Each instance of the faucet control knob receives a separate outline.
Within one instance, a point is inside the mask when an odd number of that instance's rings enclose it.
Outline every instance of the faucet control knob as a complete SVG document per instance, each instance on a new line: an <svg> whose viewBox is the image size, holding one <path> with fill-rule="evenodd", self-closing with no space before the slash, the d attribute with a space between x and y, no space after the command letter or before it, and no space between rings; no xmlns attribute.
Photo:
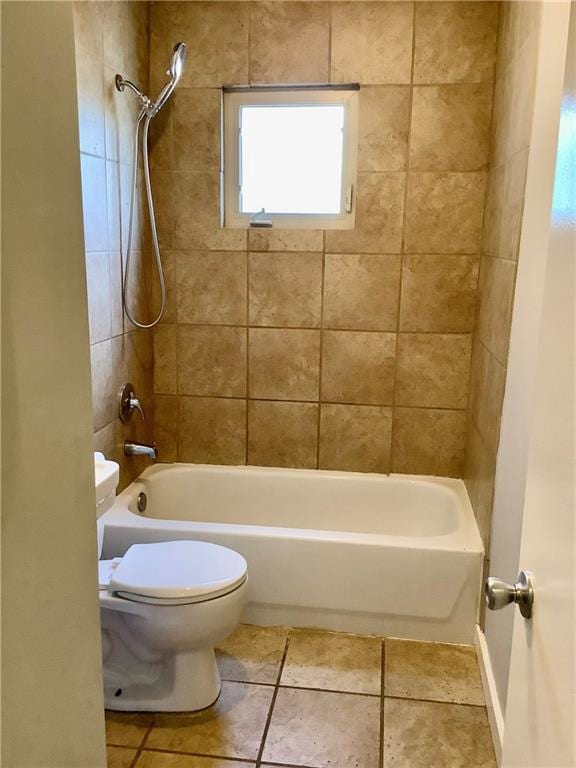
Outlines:
<svg viewBox="0 0 576 768"><path fill-rule="evenodd" d="M135 410L138 410L144 421L144 412L140 400L136 397L133 384L129 382L122 387L119 396L119 416L122 422L126 423L130 421Z"/></svg>

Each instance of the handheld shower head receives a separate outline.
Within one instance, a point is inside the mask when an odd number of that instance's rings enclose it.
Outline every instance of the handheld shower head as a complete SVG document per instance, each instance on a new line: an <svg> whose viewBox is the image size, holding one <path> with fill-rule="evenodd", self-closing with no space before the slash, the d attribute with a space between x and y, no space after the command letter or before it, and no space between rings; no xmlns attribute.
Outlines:
<svg viewBox="0 0 576 768"><path fill-rule="evenodd" d="M173 50L171 59L167 74L171 79L163 88L154 103L154 115L161 109L171 96L182 74L186 58L186 44L182 42L176 44Z"/></svg>
<svg viewBox="0 0 576 768"><path fill-rule="evenodd" d="M186 61L187 53L186 44L182 42L175 44L173 51L170 66L167 72L170 76L178 82L181 76Z"/></svg>

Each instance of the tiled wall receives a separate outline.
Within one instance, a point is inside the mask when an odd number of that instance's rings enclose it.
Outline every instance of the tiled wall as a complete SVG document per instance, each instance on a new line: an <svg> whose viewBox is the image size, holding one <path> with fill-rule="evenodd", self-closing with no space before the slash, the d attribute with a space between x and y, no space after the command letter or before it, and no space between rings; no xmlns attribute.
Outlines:
<svg viewBox="0 0 576 768"><path fill-rule="evenodd" d="M541 7L540 2L512 2L501 6L489 180L482 246L478 308L473 342L471 388L465 479L485 544L489 543L496 460L500 431L500 422L505 383L513 299L516 276L533 103L537 39Z"/></svg>
<svg viewBox="0 0 576 768"><path fill-rule="evenodd" d="M129 92L118 93L114 86L114 77L117 71L146 88L148 79L148 4L138 2L80 2L75 4L75 30L83 202L90 331L95 449L120 462L122 487L143 470L145 461L124 457L122 447L124 439L151 439L153 420L152 369L152 341L150 332L132 329L123 316L121 297L122 266L120 253L125 250L131 188L133 131L138 104ZM135 385L147 411L147 421L143 426L136 415L126 427L118 419L118 392L122 384L130 380ZM140 316L148 311L145 270L136 268L132 290ZM136 248L145 249L139 222L136 228ZM135 253L136 262L141 263L141 250ZM142 220L140 199L138 220Z"/></svg>
<svg viewBox="0 0 576 768"><path fill-rule="evenodd" d="M498 4L490 2L308 3L157 2L151 5L150 75L153 91L160 85L172 44L183 39L189 46L189 60L175 98L156 121L153 173L169 287L169 309L155 335L156 436L164 460L234 463L462 475L471 350L490 133ZM356 228L352 231L252 231L219 229L220 89L221 84L319 82L360 82L360 138Z"/></svg>

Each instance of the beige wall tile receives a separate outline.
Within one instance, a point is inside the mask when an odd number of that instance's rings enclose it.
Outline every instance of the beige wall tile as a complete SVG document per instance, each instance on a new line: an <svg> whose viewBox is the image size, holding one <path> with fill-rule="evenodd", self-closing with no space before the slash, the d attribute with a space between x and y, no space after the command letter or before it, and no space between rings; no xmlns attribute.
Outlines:
<svg viewBox="0 0 576 768"><path fill-rule="evenodd" d="M250 83L310 83L325 82L329 80L329 68L330 10L328 5L320 2L258 2L252 4L250 16Z"/></svg>
<svg viewBox="0 0 576 768"><path fill-rule="evenodd" d="M220 324L245 324L247 315L247 257L245 252L181 252L177 254L177 315L179 323Z"/></svg>
<svg viewBox="0 0 576 768"><path fill-rule="evenodd" d="M111 251L120 251L121 247L121 228L120 213L121 209L120 200L120 172L119 163L112 161L106 161L106 183L107 205L108 241L108 246Z"/></svg>
<svg viewBox="0 0 576 768"><path fill-rule="evenodd" d="M220 216L220 186L218 173L200 173L178 172L173 176L174 192L175 239L176 247L181 249L238 250L244 249L246 245L246 230L221 229Z"/></svg>
<svg viewBox="0 0 576 768"><path fill-rule="evenodd" d="M326 231L326 250L330 252L359 253L399 253L401 248L405 177L404 173L362 173L358 175L356 194L356 217L354 229Z"/></svg>
<svg viewBox="0 0 576 768"><path fill-rule="evenodd" d="M388 473L390 469L391 433L392 425L392 411L391 407L375 406L362 406L331 404L322 404L320 422L320 445L319 468L350 471Z"/></svg>
<svg viewBox="0 0 576 768"><path fill-rule="evenodd" d="M177 323L177 288L176 271L177 253L165 249L161 249L161 256L164 274L166 294L165 310L160 323ZM151 282L151 310L155 317L160 309L160 285L157 274L154 270Z"/></svg>
<svg viewBox="0 0 576 768"><path fill-rule="evenodd" d="M495 356L502 365L506 365L507 361L516 273L516 262L484 257L481 263L479 294L479 305L477 321L477 333L479 338L483 343Z"/></svg>
<svg viewBox="0 0 576 768"><path fill-rule="evenodd" d="M95 432L116 418L116 408L117 404L114 398L112 368L112 353L110 340L106 340L99 343L91 345L90 349L92 392L93 424Z"/></svg>
<svg viewBox="0 0 576 768"><path fill-rule="evenodd" d="M164 325L160 324L154 328L153 334L154 342L154 389L155 393L166 394L176 394L177 390L177 325L169 324Z"/></svg>
<svg viewBox="0 0 576 768"><path fill-rule="evenodd" d="M250 251L265 251L270 252L293 251L307 252L322 251L324 235L322 230L284 230L273 228L271 229L249 229L248 234L248 245Z"/></svg>
<svg viewBox="0 0 576 768"><path fill-rule="evenodd" d="M387 2L343 2L333 4L332 30L331 82L359 82L363 84L396 84L409 83L411 75L413 3Z"/></svg>
<svg viewBox="0 0 576 768"><path fill-rule="evenodd" d="M76 51L76 69L78 100L78 110L80 150L101 157L105 157L105 121L104 98L104 67L102 59L77 44Z"/></svg>
<svg viewBox="0 0 576 768"><path fill-rule="evenodd" d="M277 697L266 740L263 757L266 762L296 765L325 766L332 768L349 768L356 765L365 768L377 768L379 761L379 731L380 709L378 697L320 691L280 688Z"/></svg>
<svg viewBox="0 0 576 768"><path fill-rule="evenodd" d="M415 33L414 82L422 83L490 82L493 78L494 72L498 23L498 2L417 2L415 10Z"/></svg>
<svg viewBox="0 0 576 768"><path fill-rule="evenodd" d="M323 335L321 400L332 402L385 405L392 403L394 378L396 334L375 332L325 331Z"/></svg>
<svg viewBox="0 0 576 768"><path fill-rule="evenodd" d="M244 464L246 460L246 401L238 399L187 397L179 397L179 436L178 457L179 461L199 463L233 464Z"/></svg>
<svg viewBox="0 0 576 768"><path fill-rule="evenodd" d="M74 2L74 10L73 14L75 45L81 47L92 56L102 59L103 55L102 40L102 28L100 4L91 0Z"/></svg>
<svg viewBox="0 0 576 768"><path fill-rule="evenodd" d="M173 120L173 168L177 170L196 171L220 170L220 156L221 132L220 128L221 92L217 89L185 89L179 88L174 95Z"/></svg>
<svg viewBox="0 0 576 768"><path fill-rule="evenodd" d="M478 279L478 258L469 256L420 255L403 257L402 286L400 308L400 330L407 331L449 333L447 332L465 333L473 331Z"/></svg>
<svg viewBox="0 0 576 768"><path fill-rule="evenodd" d="M86 253L86 263L87 285L90 343L95 343L111 337L110 281L109 274L109 257L107 252Z"/></svg>
<svg viewBox="0 0 576 768"><path fill-rule="evenodd" d="M288 253L251 253L249 257L249 319L251 325L319 327L321 318L322 282L322 254Z"/></svg>
<svg viewBox="0 0 576 768"><path fill-rule="evenodd" d="M160 395L156 394L154 397L154 437L157 448L158 457L158 461L163 462L176 462L178 457L177 450L177 446L179 426L178 417L178 397L171 395Z"/></svg>
<svg viewBox="0 0 576 768"><path fill-rule="evenodd" d="M109 257L110 300L111 320L111 328L112 336L116 336L120 334L124 331L124 321L125 323L122 295L122 258L120 252L110 252Z"/></svg>
<svg viewBox="0 0 576 768"><path fill-rule="evenodd" d="M426 474L453 477L461 477L464 457L466 430L466 411L444 410L421 408L395 408L394 415L392 455L392 472L412 474Z"/></svg>
<svg viewBox="0 0 576 768"><path fill-rule="evenodd" d="M81 173L84 231L85 248L87 252L94 251L106 251L108 246L107 200L106 193L106 165L104 159L82 154L81 159Z"/></svg>
<svg viewBox="0 0 576 768"><path fill-rule="evenodd" d="M415 173L409 173L408 184L405 241L405 251L409 253L447 253L474 254L479 252L484 198L485 174L480 172L470 173Z"/></svg>
<svg viewBox="0 0 576 768"><path fill-rule="evenodd" d="M359 95L358 171L399 171L406 169L406 162L409 127L409 119L410 93L408 88L391 86L362 88Z"/></svg>
<svg viewBox="0 0 576 768"><path fill-rule="evenodd" d="M178 325L177 353L178 357L178 394L231 397L244 397L246 393L246 328Z"/></svg>
<svg viewBox="0 0 576 768"><path fill-rule="evenodd" d="M497 252L493 254L501 258L518 260L518 255L524 203L524 192L525 188L528 153L527 149L515 154L506 165L504 171L504 181L502 215Z"/></svg>
<svg viewBox="0 0 576 768"><path fill-rule="evenodd" d="M506 376L506 370L476 337L474 342L471 366L470 391L470 411L471 417L481 436L484 445L491 455L495 457L499 443L501 415Z"/></svg>
<svg viewBox="0 0 576 768"><path fill-rule="evenodd" d="M463 476L486 552L489 552L490 538L490 531L495 479L496 457L483 445L481 436L471 418L468 419L466 454Z"/></svg>
<svg viewBox="0 0 576 768"><path fill-rule="evenodd" d="M181 87L219 87L226 84L244 84L248 82L248 19L249 9L247 3L239 4L235 2L156 2L151 4L151 72L153 76L151 85L159 86L160 82L154 83L154 76L163 78L171 49L176 41L184 40L188 47L188 57L181 81Z"/></svg>
<svg viewBox="0 0 576 768"><path fill-rule="evenodd" d="M310 403L296 403L265 401L248 401L248 464L259 466L271 466L305 468L316 468L317 454L318 405Z"/></svg>
<svg viewBox="0 0 576 768"><path fill-rule="evenodd" d="M410 153L410 167L415 170L464 171L485 169L488 160L492 93L492 86L481 84L458 84L456 85L426 86L414 87L413 96Z"/></svg>
<svg viewBox="0 0 576 768"><path fill-rule="evenodd" d="M176 181L178 174L156 168L151 171L154 200L154 206L158 237L161 248L166 249L171 249L175 246L176 230L176 198L177 190ZM178 200L178 211L185 201ZM128 224L126 220L126 232ZM147 215L144 220L148 221Z"/></svg>
<svg viewBox="0 0 576 768"><path fill-rule="evenodd" d="M319 388L320 331L312 330L272 329L251 328L249 332L249 396L253 398L267 398L281 400L318 400Z"/></svg>
<svg viewBox="0 0 576 768"><path fill-rule="evenodd" d="M478 766L484 768L497 768L485 707L480 707L421 701L408 701L389 698L384 702L384 717L387 725L384 740L384 768L429 768L434 765L441 766ZM409 763L403 758L409 754Z"/></svg>
<svg viewBox="0 0 576 768"><path fill-rule="evenodd" d="M150 164L151 168L170 170L174 168L172 153L173 137L173 118L175 101L179 94L184 93L183 89L179 89L165 105L150 124L149 133L149 150Z"/></svg>
<svg viewBox="0 0 576 768"><path fill-rule="evenodd" d="M324 302L323 321L324 327L336 329L381 330L395 331L397 326L399 285L400 277L400 257L395 255L360 255L331 254L325 256Z"/></svg>
<svg viewBox="0 0 576 768"><path fill-rule="evenodd" d="M470 372L471 334L432 334L400 333L398 343L398 351L396 389L396 401L397 405L443 408L466 408L468 395L468 385Z"/></svg>
<svg viewBox="0 0 576 768"><path fill-rule="evenodd" d="M153 374L153 341L152 334L145 330L135 330L112 339L112 367L114 379L114 391L116 396L122 385L128 382L133 384L145 410L151 408L151 401Z"/></svg>

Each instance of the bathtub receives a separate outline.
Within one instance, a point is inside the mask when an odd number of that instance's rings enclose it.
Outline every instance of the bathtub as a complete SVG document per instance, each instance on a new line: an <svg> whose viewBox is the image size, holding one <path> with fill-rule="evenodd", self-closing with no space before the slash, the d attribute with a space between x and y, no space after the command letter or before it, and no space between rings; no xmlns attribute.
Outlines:
<svg viewBox="0 0 576 768"><path fill-rule="evenodd" d="M131 544L189 538L222 544L242 553L249 563L249 602L244 619L248 623L316 627L351 632L460 643L472 643L479 603L483 556L483 547L464 485L461 480L403 475L383 475L325 471L174 464L153 465L117 497L113 507L100 518L104 526L104 558L121 556ZM138 508L138 496L144 492L148 504L142 513Z"/></svg>

